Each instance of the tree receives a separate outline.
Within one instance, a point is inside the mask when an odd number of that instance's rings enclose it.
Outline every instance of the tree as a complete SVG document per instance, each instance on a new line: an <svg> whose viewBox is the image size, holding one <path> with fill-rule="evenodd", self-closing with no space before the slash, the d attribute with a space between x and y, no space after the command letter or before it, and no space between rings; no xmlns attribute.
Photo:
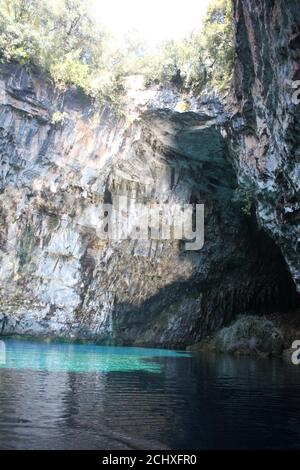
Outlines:
<svg viewBox="0 0 300 470"><path fill-rule="evenodd" d="M230 0L212 0L208 9L203 28L189 37L179 41L172 40L164 42L154 51L149 49L144 41L136 31L131 31L120 41L90 17L88 0L0 0L0 61L17 61L22 64L35 65L49 73L56 85L62 88L74 84L99 101L104 99L115 103L122 92L122 81L127 75L140 74L144 76L146 83L172 83L182 89L199 92L208 82L218 89L225 89L231 76L233 61L233 26Z"/></svg>
<svg viewBox="0 0 300 470"><path fill-rule="evenodd" d="M32 63L51 73L54 80L60 84L68 84L73 83L88 90L90 76L101 66L101 55L103 43L106 34L103 28L93 22L88 15L87 2L80 0L0 0L1 27L0 32L0 47L2 60L16 60L22 63Z"/></svg>
<svg viewBox="0 0 300 470"><path fill-rule="evenodd" d="M232 0L213 0L209 4L202 31L203 43L203 48L205 51L211 83L218 89L224 89L228 84L232 75L234 56L234 28L232 8Z"/></svg>

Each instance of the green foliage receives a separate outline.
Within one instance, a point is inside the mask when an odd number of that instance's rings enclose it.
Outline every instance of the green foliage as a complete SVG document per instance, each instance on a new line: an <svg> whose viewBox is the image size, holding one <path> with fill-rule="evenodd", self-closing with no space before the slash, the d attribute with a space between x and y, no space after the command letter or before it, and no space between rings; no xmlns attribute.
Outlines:
<svg viewBox="0 0 300 470"><path fill-rule="evenodd" d="M232 16L232 0L213 0L209 5L204 23L202 35L203 39L203 45L209 66L209 73L212 85L219 90L225 90L230 81L233 69L234 55L234 26Z"/></svg>
<svg viewBox="0 0 300 470"><path fill-rule="evenodd" d="M57 111L53 113L51 119L51 124L56 125L63 124L66 118L67 118L67 114L68 113Z"/></svg>
<svg viewBox="0 0 300 470"><path fill-rule="evenodd" d="M245 215L250 216L251 214L251 210L257 198L257 193L255 184L250 180L247 179L239 183L239 185L235 191L233 200L240 205L242 211Z"/></svg>
<svg viewBox="0 0 300 470"><path fill-rule="evenodd" d="M56 83L60 86L74 84L88 92L92 75L100 70L101 52L106 32L99 26L94 24L88 15L87 2L80 0L0 0L0 48L2 61L10 61L15 60L23 64L31 63L49 72Z"/></svg>
<svg viewBox="0 0 300 470"><path fill-rule="evenodd" d="M219 91L224 91L228 88L232 75L234 59L234 26L231 0L211 0L204 21L203 26L198 32L194 32L190 37L180 41L169 40L163 44L157 54L157 60L155 68L152 69L152 73L155 71L154 77L150 74L148 78L157 79L161 82L166 82L173 81L177 72L180 71L181 82L179 84L182 88L191 89L196 92L202 90L205 85L209 83L213 87Z"/></svg>
<svg viewBox="0 0 300 470"><path fill-rule="evenodd" d="M58 86L62 87L70 85L75 83L78 86L85 89L88 83L89 77L89 69L88 65L79 61L78 57L78 53L71 53L66 54L63 60L59 62L56 62L50 65L49 70L51 75Z"/></svg>
<svg viewBox="0 0 300 470"><path fill-rule="evenodd" d="M202 29L184 40L178 41L171 40L164 43L154 51L149 49L141 37L135 32L128 34L121 40L117 40L103 27L91 18L88 0L0 0L0 61L17 61L22 64L36 65L49 73L58 87L62 88L74 84L99 101L108 100L115 104L123 90L122 81L125 76L140 74L144 76L146 84L155 83L172 83L183 89L192 89L199 92L209 80L218 89L225 89L231 76L233 57L233 30L231 6L231 0L212 0Z"/></svg>
<svg viewBox="0 0 300 470"><path fill-rule="evenodd" d="M207 74L203 47L201 41L201 35L198 33L194 33L189 38L179 41L170 40L162 44L159 56L158 66L156 72L160 82L173 82L179 87L187 89L201 90L206 83Z"/></svg>

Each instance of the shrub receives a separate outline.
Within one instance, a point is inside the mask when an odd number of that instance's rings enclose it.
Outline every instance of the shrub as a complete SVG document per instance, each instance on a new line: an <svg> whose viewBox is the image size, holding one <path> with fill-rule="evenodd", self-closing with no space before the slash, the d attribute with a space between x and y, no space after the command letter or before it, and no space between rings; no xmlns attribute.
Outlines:
<svg viewBox="0 0 300 470"><path fill-rule="evenodd" d="M191 89L198 92L209 82L218 89L226 89L231 73L233 61L233 26L230 0L212 0L202 29L189 37L179 41L165 41L155 52L151 52L139 34L126 35L121 42L115 38L103 27L90 17L87 0L59 0L50 2L46 0L0 0L0 60L5 61L15 60L23 64L34 64L49 72L55 83L61 88L73 84L79 87L99 101L106 99L115 104L119 102L119 96L123 92L122 81L127 75L142 74L147 84L152 83L172 83L182 89Z"/></svg>
<svg viewBox="0 0 300 470"><path fill-rule="evenodd" d="M56 125L63 124L67 116L67 113L58 111L57 111L53 113L51 119L51 124Z"/></svg>
<svg viewBox="0 0 300 470"><path fill-rule="evenodd" d="M249 179L245 179L245 180L240 182L238 187L236 189L234 194L233 201L239 204L242 212L249 217L251 214L251 210L257 198L257 193L255 184Z"/></svg>

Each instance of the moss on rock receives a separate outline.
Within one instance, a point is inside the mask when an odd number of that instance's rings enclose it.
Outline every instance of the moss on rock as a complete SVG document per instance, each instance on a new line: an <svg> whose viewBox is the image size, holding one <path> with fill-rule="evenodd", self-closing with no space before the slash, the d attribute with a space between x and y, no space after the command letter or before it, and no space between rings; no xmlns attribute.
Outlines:
<svg viewBox="0 0 300 470"><path fill-rule="evenodd" d="M219 330L212 338L208 338L199 343L188 348L192 351L209 351L222 352L236 354L248 354L274 356L279 355L283 352L284 343L283 338L279 330L273 322L263 317L248 315L241 315L230 325Z"/></svg>

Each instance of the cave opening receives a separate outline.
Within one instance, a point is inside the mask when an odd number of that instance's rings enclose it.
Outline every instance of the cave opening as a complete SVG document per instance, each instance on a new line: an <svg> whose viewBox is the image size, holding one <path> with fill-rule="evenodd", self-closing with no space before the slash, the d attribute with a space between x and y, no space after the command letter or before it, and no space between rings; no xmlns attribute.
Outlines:
<svg viewBox="0 0 300 470"><path fill-rule="evenodd" d="M300 308L300 294L297 290L296 286L283 255L279 247L270 235L263 229L259 227L254 214L249 218L247 218L247 227L252 243L256 250L257 257L260 261L260 266L258 266L258 271L266 270L266 283L261 289L261 294L257 299L253 299L253 308L262 312L266 311L270 312L284 312L293 311Z"/></svg>

